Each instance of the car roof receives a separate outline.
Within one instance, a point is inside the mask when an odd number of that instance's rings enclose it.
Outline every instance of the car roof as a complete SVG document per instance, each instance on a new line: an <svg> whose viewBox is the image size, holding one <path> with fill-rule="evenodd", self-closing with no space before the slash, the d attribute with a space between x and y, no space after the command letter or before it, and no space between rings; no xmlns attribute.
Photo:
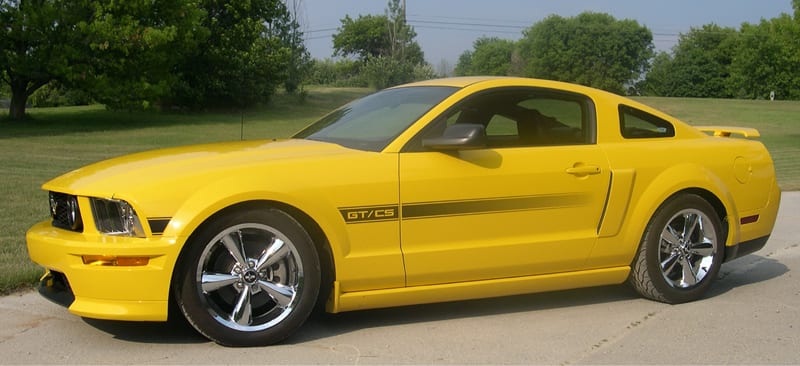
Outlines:
<svg viewBox="0 0 800 366"><path fill-rule="evenodd" d="M489 80L514 79L509 77L493 76L466 76L464 77L456 77L433 79L415 82L403 85L401 85L402 87L411 86L445 86L462 88L469 85Z"/></svg>
<svg viewBox="0 0 800 366"><path fill-rule="evenodd" d="M403 87L424 86L441 86L463 88L477 84L490 83L494 84L501 83L508 86L519 85L534 86L567 90L595 95L603 95L614 98L622 98L619 95L602 90L582 85L551 80L508 76L466 76L462 77L453 77L425 80L397 86L397 88Z"/></svg>

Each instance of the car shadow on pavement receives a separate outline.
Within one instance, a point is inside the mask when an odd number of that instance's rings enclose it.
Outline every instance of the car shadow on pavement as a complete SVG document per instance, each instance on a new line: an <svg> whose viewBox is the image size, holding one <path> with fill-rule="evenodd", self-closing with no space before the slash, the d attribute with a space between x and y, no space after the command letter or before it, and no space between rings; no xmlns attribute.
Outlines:
<svg viewBox="0 0 800 366"><path fill-rule="evenodd" d="M771 253L764 256L751 254L738 259L729 263L724 264L716 280L712 285L706 297L708 298L719 296L732 290L749 285L767 281L781 276L791 271L787 266L774 259L770 258Z"/></svg>
<svg viewBox="0 0 800 366"><path fill-rule="evenodd" d="M356 311L337 314L315 314L291 337L283 344L299 344L370 328L434 321L526 312L628 301L649 301L642 298L626 285L618 285L493 298ZM87 324L120 340L140 343L195 344L211 342L195 331L181 316L171 316L169 322L129 322L100 320L83 318ZM723 266L718 278L708 293L707 298L719 296L736 288L773 279L788 272L789 268L774 259L753 255L749 255Z"/></svg>
<svg viewBox="0 0 800 366"><path fill-rule="evenodd" d="M423 322L478 317L525 312L540 311L557 308L577 307L622 301L636 301L639 297L632 289L625 285L619 285L519 295L484 299L417 305L347 312L339 314L319 314L308 321L299 332L285 343L291 344L307 342L369 328L400 325Z"/></svg>
<svg viewBox="0 0 800 366"><path fill-rule="evenodd" d="M125 341L140 343L175 344L191 344L208 343L210 341L197 332L183 317L170 313L170 319L166 322L138 322L118 321L82 318L84 322L91 326L112 336L113 338Z"/></svg>
<svg viewBox="0 0 800 366"><path fill-rule="evenodd" d="M484 299L359 311L336 314L320 314L308 321L287 343L291 344L307 342L368 328L399 325L412 323L452 319L476 317L574 307L626 301L651 301L640 297L628 284L608 286ZM724 265L717 279L706 296L708 298L719 296L736 288L771 280L789 272L789 268L776 260L756 255L750 255Z"/></svg>

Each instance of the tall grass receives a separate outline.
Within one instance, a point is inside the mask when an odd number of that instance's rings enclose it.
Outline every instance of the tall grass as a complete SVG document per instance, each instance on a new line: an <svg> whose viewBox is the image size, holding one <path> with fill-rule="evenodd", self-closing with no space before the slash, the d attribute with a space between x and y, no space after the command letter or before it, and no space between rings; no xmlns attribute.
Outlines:
<svg viewBox="0 0 800 366"><path fill-rule="evenodd" d="M23 122L0 122L0 293L33 284L42 270L28 259L24 241L25 230L33 224L47 218L47 194L39 189L42 182L89 163L124 154L163 147L230 140L286 137L334 108L369 92L364 89L312 89L303 101L292 95L278 95L268 106L258 109L227 113L214 112L200 113L110 112L99 106L31 109L31 120ZM780 185L785 190L800 190L800 102L741 101L656 98L639 98L644 102L693 124L712 124L746 126L758 128L776 163Z"/></svg>

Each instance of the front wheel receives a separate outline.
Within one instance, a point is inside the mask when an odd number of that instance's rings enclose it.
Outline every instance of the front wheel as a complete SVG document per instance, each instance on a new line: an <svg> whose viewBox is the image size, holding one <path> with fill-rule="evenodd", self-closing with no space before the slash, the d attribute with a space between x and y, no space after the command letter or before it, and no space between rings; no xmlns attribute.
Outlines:
<svg viewBox="0 0 800 366"><path fill-rule="evenodd" d="M701 197L693 194L685 194L673 198L662 204L650 220L633 263L629 283L643 296L657 301L674 304L696 300L703 296L719 272L723 259L724 240L721 220L711 205Z"/></svg>
<svg viewBox="0 0 800 366"><path fill-rule="evenodd" d="M287 214L277 209L255 209L225 214L204 225L190 241L176 268L176 301L185 317L197 331L219 344L237 346L266 345L282 341L302 325L314 307L320 286L320 266L317 253L309 236L300 224Z"/></svg>

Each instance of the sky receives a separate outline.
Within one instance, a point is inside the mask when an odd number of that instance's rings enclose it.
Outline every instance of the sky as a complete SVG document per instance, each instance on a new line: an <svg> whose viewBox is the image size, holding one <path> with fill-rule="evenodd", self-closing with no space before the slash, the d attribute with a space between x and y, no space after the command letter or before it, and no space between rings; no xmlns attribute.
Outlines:
<svg viewBox="0 0 800 366"><path fill-rule="evenodd" d="M574 16L586 11L607 13L618 19L632 19L647 27L653 32L655 49L667 51L676 44L679 34L688 32L691 27L699 27L710 23L737 28L743 23L757 23L762 19L774 18L783 13L793 14L790 0L569 0L406 0L407 21L417 32L417 41L420 45L428 62L437 67L443 60L452 67L464 51L471 50L474 41L480 37L485 36L514 40L521 38L523 30L552 14L568 17ZM340 20L347 15L355 19L359 15L384 14L389 0L294 0L299 2L299 15L306 38L306 46L314 58L323 59L332 57L332 36L341 24Z"/></svg>

